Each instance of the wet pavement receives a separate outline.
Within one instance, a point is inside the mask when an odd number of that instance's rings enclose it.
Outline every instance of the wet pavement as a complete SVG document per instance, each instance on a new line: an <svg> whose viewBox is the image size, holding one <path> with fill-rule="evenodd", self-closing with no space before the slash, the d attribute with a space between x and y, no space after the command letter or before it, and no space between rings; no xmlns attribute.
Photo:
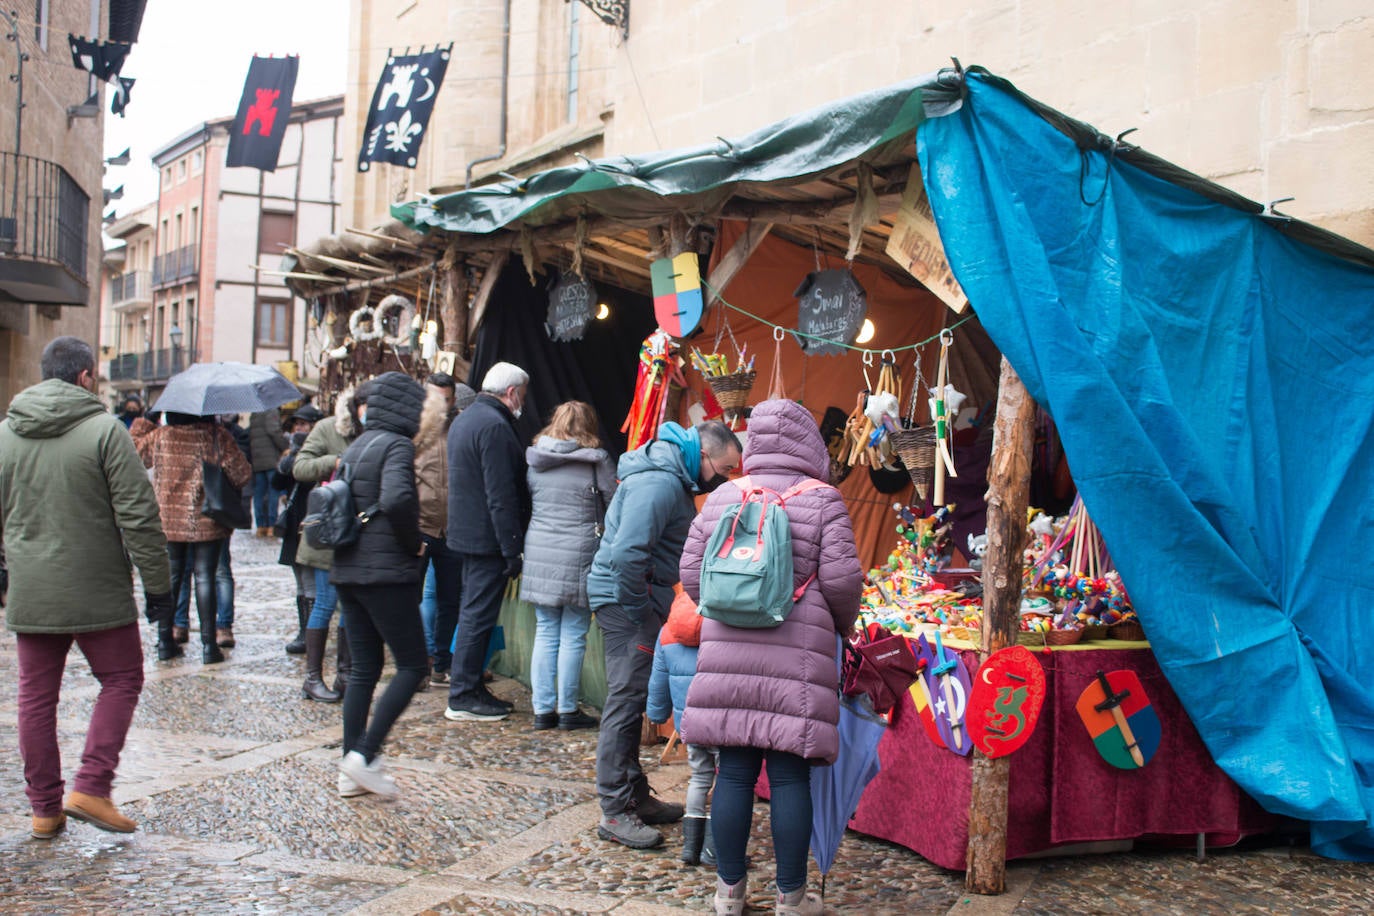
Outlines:
<svg viewBox="0 0 1374 916"><path fill-rule="evenodd" d="M404 794L394 802L337 797L339 708L300 699L303 660L281 652L295 625L290 572L275 564L277 545L240 532L234 542L238 645L221 665L201 666L198 652L160 664L145 631L146 685L119 770L115 799L141 826L133 836L110 835L75 821L53 842L31 840L15 731L16 659L13 635L0 633L0 861L0 913L181 913L540 914L709 912L714 875L677 862L681 831L669 826L665 848L643 853L603 842L595 835L594 732L532 731L528 691L516 682L498 678L493 692L517 703L517 713L502 723L449 723L442 718L445 690L421 693L396 727L385 753ZM1189 851L1127 852L1011 864L1007 894L992 899L966 895L961 874L939 869L900 846L849 832L828 878L826 899L829 912L871 914L1209 914L1374 912L1374 866L1321 860L1300 847L1214 851L1200 864ZM78 651L72 651L59 712L60 743L68 776L77 763L97 687ZM772 912L767 805L758 804L752 841L751 912ZM660 766L656 749L645 749L646 771L665 798L681 801L688 774L684 761Z"/></svg>

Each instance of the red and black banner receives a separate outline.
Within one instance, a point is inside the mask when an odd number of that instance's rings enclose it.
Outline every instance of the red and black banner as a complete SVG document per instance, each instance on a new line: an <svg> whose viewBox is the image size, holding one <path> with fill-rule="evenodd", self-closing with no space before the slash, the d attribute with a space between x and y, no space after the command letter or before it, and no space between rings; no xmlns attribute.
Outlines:
<svg viewBox="0 0 1374 916"><path fill-rule="evenodd" d="M293 92L299 65L299 57L265 58L253 56L236 116L231 127L226 162L227 167L250 167L270 172L275 170L282 141L291 111Z"/></svg>

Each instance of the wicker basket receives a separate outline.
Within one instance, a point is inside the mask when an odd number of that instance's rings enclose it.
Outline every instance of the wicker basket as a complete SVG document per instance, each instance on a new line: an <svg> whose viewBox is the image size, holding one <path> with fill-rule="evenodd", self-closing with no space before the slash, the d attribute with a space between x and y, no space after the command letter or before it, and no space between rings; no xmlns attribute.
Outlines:
<svg viewBox="0 0 1374 916"><path fill-rule="evenodd" d="M709 376L707 380L720 407L727 410L740 410L746 405L757 374L754 370L721 376Z"/></svg>
<svg viewBox="0 0 1374 916"><path fill-rule="evenodd" d="M1034 647L1043 647L1046 643L1046 638L1047 631L1017 631L1017 643L1020 645Z"/></svg>
<svg viewBox="0 0 1374 916"><path fill-rule="evenodd" d="M1145 639L1144 627L1137 621L1131 620L1124 620L1108 627L1111 637L1118 640L1131 641L1141 641Z"/></svg>
<svg viewBox="0 0 1374 916"><path fill-rule="evenodd" d="M1051 646L1063 646L1072 645L1078 643L1083 635L1083 631L1075 629L1067 630L1056 629L1045 633L1045 644Z"/></svg>
<svg viewBox="0 0 1374 916"><path fill-rule="evenodd" d="M920 496L924 500L930 480L930 475L935 463L935 431L933 427L899 429L888 434L893 448L900 458Z"/></svg>
<svg viewBox="0 0 1374 916"><path fill-rule="evenodd" d="M685 388L675 382L669 381L665 395L664 412L664 420L677 422L680 417Z"/></svg>
<svg viewBox="0 0 1374 916"><path fill-rule="evenodd" d="M1081 641L1096 641L1109 639L1111 635L1109 626L1098 624L1090 624L1083 627Z"/></svg>

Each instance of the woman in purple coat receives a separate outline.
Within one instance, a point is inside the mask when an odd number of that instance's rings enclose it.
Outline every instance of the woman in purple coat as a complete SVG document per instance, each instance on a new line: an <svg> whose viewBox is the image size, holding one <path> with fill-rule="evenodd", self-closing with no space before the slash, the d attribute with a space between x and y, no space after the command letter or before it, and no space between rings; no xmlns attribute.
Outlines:
<svg viewBox="0 0 1374 916"><path fill-rule="evenodd" d="M711 813L718 863L716 914L740 914L745 906L745 856L753 809L753 791L761 766L766 764L771 790L771 826L777 869L777 914L821 914L821 901L805 892L811 819L810 766L836 760L839 713L836 634L848 634L856 619L863 581L844 498L833 488L823 487L796 494L786 505L792 540L794 588L811 581L785 621L774 629L739 629L708 619L703 622L697 674L689 690L681 731L687 743L720 747L719 771ZM815 421L806 409L789 400L770 400L753 409L742 467L753 484L780 493L809 478L828 479L829 457ZM692 525L679 566L684 589L697 601L703 551L726 507L742 498L739 487L725 486L712 493Z"/></svg>

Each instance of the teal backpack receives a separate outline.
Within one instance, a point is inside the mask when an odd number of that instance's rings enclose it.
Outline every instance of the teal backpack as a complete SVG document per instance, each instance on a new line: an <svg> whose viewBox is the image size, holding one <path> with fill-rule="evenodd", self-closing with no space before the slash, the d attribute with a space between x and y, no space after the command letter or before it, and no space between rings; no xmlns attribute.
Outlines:
<svg viewBox="0 0 1374 916"><path fill-rule="evenodd" d="M739 628L772 628L781 625L814 578L814 574L794 591L790 523L784 507L792 496L829 485L813 479L806 480L781 493L753 486L747 476L733 482L741 491L741 502L727 508L714 529L704 554L699 583L699 613L703 616Z"/></svg>

